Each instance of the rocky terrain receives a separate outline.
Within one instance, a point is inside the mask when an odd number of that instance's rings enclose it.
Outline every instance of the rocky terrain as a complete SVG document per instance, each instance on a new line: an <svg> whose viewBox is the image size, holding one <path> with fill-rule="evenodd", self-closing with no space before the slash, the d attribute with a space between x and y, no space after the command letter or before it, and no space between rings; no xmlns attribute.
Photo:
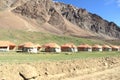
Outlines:
<svg viewBox="0 0 120 80"><path fill-rule="evenodd" d="M113 22L109 22L105 20L98 15L97 14L93 14L89 12L85 9L79 8L77 8L71 5L67 5L62 3L55 3L56 7L58 7L62 15L63 16L72 23L82 28L82 29L92 31L99 34L107 35L116 37L120 37L120 28Z"/></svg>
<svg viewBox="0 0 120 80"><path fill-rule="evenodd" d="M8 13L13 14L23 20L28 25L30 25L30 27L25 25L21 25L22 27L26 27L26 29L32 30L35 31L47 32L55 34L63 35L67 35L81 37L100 37L108 39L111 38L120 38L120 30L119 26L117 26L114 22L110 22L106 20L105 20L96 14L93 14L86 10L81 8L77 8L71 5L57 2L55 2L51 0L0 0L0 10L8 10L10 11L5 13L10 14ZM7 26L8 26L14 22L9 22ZM2 26L4 26L5 23L0 23L3 24ZM0 21L4 20L5 19L0 19ZM15 18L14 20L16 20ZM8 17L9 19L9 16Z"/></svg>
<svg viewBox="0 0 120 80"><path fill-rule="evenodd" d="M46 62L26 63L10 63L8 64L0 63L0 80L89 80L119 80L120 78L120 57L106 57L104 58L100 58L88 59L74 60L70 61L66 61Z"/></svg>
<svg viewBox="0 0 120 80"><path fill-rule="evenodd" d="M28 1L31 1L29 0L0 0L0 10L2 10L12 7L16 7L21 5Z"/></svg>

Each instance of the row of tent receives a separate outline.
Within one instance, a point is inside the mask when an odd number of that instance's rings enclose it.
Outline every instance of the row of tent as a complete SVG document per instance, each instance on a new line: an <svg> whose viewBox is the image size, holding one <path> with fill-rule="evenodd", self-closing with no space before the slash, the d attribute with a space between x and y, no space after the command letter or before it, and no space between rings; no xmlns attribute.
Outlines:
<svg viewBox="0 0 120 80"><path fill-rule="evenodd" d="M51 52L73 52L86 51L90 51L88 52L95 51L120 51L120 46L110 45L102 45L104 46L98 45L97 44L92 46L91 46L87 44L82 44L78 46L76 46L72 43L62 44L64 45L59 46L58 44L54 43L48 43L41 46L39 44L35 44L31 42L27 42L19 45L17 47L16 44L13 43L9 41L0 41L0 50L1 52L5 51L3 52L7 51L11 51L11 50L19 52L25 52L34 53L38 53L38 51Z"/></svg>

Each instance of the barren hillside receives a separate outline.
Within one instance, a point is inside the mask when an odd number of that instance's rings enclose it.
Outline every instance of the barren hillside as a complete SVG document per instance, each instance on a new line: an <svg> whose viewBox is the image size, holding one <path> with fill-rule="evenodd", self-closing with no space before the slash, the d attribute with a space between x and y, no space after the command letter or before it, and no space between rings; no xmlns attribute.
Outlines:
<svg viewBox="0 0 120 80"><path fill-rule="evenodd" d="M0 0L0 9L3 11L0 11L0 17L1 15L0 22L0 27L18 29L28 31L37 31L42 32L55 34L60 35L67 35L79 37L100 37L108 39L113 38L120 38L120 28L113 22L109 22L105 20L99 16L95 14L93 14L84 9L80 8L80 9L68 4L60 3L53 2L52 0L4 0Z"/></svg>

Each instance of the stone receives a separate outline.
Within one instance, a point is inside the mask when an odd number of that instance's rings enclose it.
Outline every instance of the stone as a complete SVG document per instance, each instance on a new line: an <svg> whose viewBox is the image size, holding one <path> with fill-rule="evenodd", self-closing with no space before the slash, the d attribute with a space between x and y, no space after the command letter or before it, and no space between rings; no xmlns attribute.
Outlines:
<svg viewBox="0 0 120 80"><path fill-rule="evenodd" d="M37 78L38 76L37 70L33 67L29 65L27 65L21 64L18 69L19 73L19 74L24 80L33 79Z"/></svg>

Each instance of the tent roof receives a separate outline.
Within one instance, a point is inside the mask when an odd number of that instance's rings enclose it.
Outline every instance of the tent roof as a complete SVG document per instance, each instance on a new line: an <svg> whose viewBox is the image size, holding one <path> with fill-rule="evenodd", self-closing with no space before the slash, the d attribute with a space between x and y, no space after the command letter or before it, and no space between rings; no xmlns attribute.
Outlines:
<svg viewBox="0 0 120 80"><path fill-rule="evenodd" d="M0 46L17 46L15 44L9 41L0 41Z"/></svg>
<svg viewBox="0 0 120 80"><path fill-rule="evenodd" d="M91 48L93 47L87 44L82 44L77 47L79 48Z"/></svg>
<svg viewBox="0 0 120 80"><path fill-rule="evenodd" d="M46 48L47 47L56 48L60 48L60 46L58 44L54 43L48 43L42 46Z"/></svg>
<svg viewBox="0 0 120 80"><path fill-rule="evenodd" d="M118 49L119 49L119 46L111 45L111 48Z"/></svg>
<svg viewBox="0 0 120 80"><path fill-rule="evenodd" d="M37 47L37 45L36 45L31 42L25 42L27 43L20 44L19 47L21 46L24 47Z"/></svg>
<svg viewBox="0 0 120 80"><path fill-rule="evenodd" d="M76 48L76 46L72 43L68 43L61 46L62 47L67 47L72 48Z"/></svg>
<svg viewBox="0 0 120 80"><path fill-rule="evenodd" d="M96 43L93 47L92 45L92 48L102 48L102 46L97 44Z"/></svg>
<svg viewBox="0 0 120 80"><path fill-rule="evenodd" d="M104 45L101 47L106 48L112 48L108 45Z"/></svg>

